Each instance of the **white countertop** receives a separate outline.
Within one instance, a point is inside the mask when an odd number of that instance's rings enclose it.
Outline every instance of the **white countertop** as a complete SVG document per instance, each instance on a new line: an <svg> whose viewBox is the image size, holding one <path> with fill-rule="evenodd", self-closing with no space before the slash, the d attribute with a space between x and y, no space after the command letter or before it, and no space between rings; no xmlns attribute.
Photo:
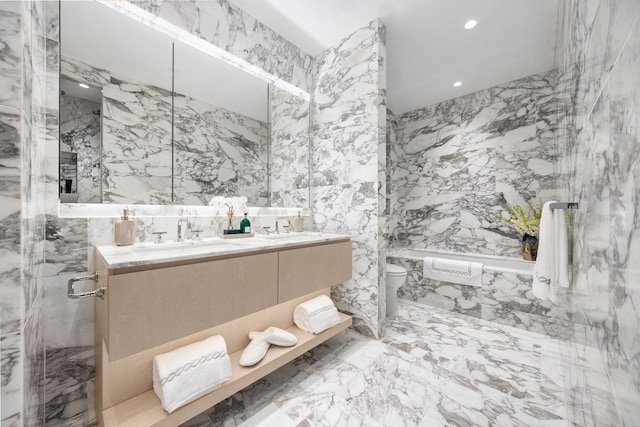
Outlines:
<svg viewBox="0 0 640 427"><path fill-rule="evenodd" d="M236 239L208 238L201 241L193 241L177 242L169 241L160 244L148 243L139 243L129 246L122 246L108 245L96 247L104 259L109 269L116 269L212 257L230 255L236 255L249 252L272 249L285 249L302 245L319 243L350 239L351 235L312 232L291 233L264 235L257 235L253 237Z"/></svg>

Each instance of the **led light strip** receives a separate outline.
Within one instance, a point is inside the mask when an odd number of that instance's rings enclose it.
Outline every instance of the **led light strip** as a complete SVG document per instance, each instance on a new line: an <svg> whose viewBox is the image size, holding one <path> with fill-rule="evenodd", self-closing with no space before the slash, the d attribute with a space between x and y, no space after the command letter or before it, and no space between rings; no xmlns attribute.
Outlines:
<svg viewBox="0 0 640 427"><path fill-rule="evenodd" d="M267 72L256 66L245 61L201 38L179 27L164 20L125 0L96 0L97 2L175 39L199 50L209 55L261 79L308 101L310 101L310 97L309 93Z"/></svg>

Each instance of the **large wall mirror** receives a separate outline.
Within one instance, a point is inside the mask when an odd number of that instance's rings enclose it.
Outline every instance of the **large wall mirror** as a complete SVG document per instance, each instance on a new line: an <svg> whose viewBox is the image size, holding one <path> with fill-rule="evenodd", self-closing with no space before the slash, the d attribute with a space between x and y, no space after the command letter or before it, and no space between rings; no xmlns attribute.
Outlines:
<svg viewBox="0 0 640 427"><path fill-rule="evenodd" d="M246 196L251 207L309 207L309 102L302 98L113 10L97 2L61 2L60 199L63 203L104 203L205 205L215 196Z"/></svg>

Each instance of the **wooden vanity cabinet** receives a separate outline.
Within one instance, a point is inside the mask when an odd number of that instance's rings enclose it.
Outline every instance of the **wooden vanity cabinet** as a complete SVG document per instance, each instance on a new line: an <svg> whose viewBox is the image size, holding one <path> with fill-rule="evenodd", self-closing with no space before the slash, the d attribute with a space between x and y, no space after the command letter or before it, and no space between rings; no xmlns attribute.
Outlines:
<svg viewBox="0 0 640 427"><path fill-rule="evenodd" d="M310 334L295 328L291 313L298 304L318 295L330 295L330 287L351 279L352 260L350 240L345 239L278 250L255 251L238 255L123 268L109 269L100 253L96 250L96 264L99 275L98 284L105 287L105 300L95 300L96 334L96 408L99 424L107 426L172 426L184 422L340 332L352 324L351 317L341 313L341 324L319 335ZM154 356L217 334L224 336L232 362L233 377L219 389L169 414L164 411L152 389L152 361ZM238 360L243 349L249 343L248 332L254 330L263 330L270 325L289 330L299 338L295 347L272 349L264 361L252 368L239 367Z"/></svg>
<svg viewBox="0 0 640 427"><path fill-rule="evenodd" d="M284 302L323 288L329 284L338 284L351 279L352 267L352 249L350 240L337 243L280 251L278 259L278 302Z"/></svg>
<svg viewBox="0 0 640 427"><path fill-rule="evenodd" d="M278 275L277 268L278 253L266 253L187 265L183 265L109 276L109 313L108 346L110 358L116 360L226 322L277 304Z"/></svg>

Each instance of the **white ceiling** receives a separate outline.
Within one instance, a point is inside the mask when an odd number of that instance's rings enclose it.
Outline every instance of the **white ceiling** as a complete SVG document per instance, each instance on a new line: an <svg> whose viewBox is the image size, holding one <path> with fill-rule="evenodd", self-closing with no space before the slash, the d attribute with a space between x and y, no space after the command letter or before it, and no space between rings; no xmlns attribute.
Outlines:
<svg viewBox="0 0 640 427"><path fill-rule="evenodd" d="M158 31L94 1L62 1L61 6L61 55L78 59L97 68L109 70L121 78L127 78L170 90L172 86L172 38ZM176 41L175 54L175 92L263 121L267 121L267 82L238 69L189 46Z"/></svg>
<svg viewBox="0 0 640 427"><path fill-rule="evenodd" d="M344 37L379 16L387 28L387 99L390 109L399 114L540 72L553 68L556 31L558 0L278 0L229 0L234 4L264 23L313 56L337 43ZM466 30L462 27L470 19L476 19L478 24L473 30ZM451 85L456 81L462 81L462 86L455 88Z"/></svg>

